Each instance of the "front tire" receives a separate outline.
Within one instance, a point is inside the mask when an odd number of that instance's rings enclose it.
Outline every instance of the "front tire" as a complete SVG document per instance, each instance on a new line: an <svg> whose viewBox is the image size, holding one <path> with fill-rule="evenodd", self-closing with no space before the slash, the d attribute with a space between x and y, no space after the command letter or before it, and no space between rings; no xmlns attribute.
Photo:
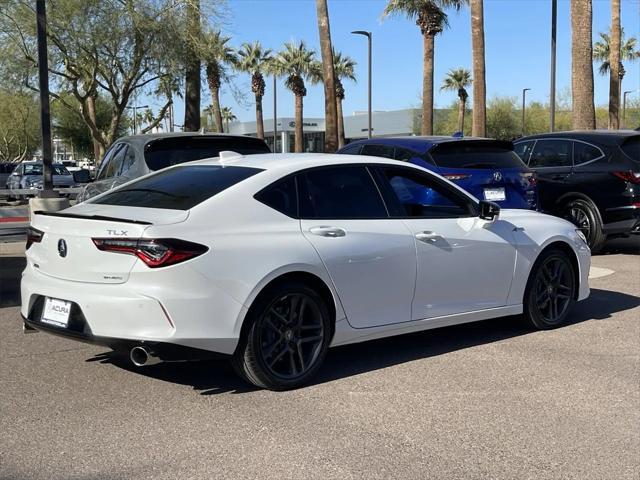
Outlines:
<svg viewBox="0 0 640 480"><path fill-rule="evenodd" d="M561 326L565 321L575 299L577 286L576 284L574 268L568 256L564 251L557 249L544 250L536 261L532 269L528 280L524 298L524 317L535 329L551 329Z"/></svg>
<svg viewBox="0 0 640 480"><path fill-rule="evenodd" d="M601 218L596 206L592 202L581 199L577 199L571 201L565 205L562 216L567 220L573 223L576 227L582 231L586 238L591 251L595 253L601 249L606 241L607 237L603 232L603 228Z"/></svg>
<svg viewBox="0 0 640 480"><path fill-rule="evenodd" d="M247 381L258 387L273 390L286 390L300 387L308 383L323 362L328 349L331 333L331 320L329 310L324 300L312 289L305 285L292 282L283 282L268 287L259 296L252 306L247 317L249 328L232 358L234 369Z"/></svg>

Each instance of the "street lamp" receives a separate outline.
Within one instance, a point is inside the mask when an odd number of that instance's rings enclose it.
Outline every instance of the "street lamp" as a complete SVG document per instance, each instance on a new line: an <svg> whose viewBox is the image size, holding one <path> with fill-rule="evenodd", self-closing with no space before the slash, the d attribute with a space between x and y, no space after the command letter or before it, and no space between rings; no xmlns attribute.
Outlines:
<svg viewBox="0 0 640 480"><path fill-rule="evenodd" d="M625 91L623 94L623 107L622 111L623 127L626 128L626 102L627 96L629 93L633 93L637 91L635 90L631 90L629 91Z"/></svg>
<svg viewBox="0 0 640 480"><path fill-rule="evenodd" d="M372 33L367 31L358 30L350 32L353 34L366 36L368 40L368 139L372 138Z"/></svg>
<svg viewBox="0 0 640 480"><path fill-rule="evenodd" d="M555 112L556 104L555 106L556 94L556 42L557 20L557 0L551 0L552 2L551 38L551 67L550 90L550 132L554 132L555 128Z"/></svg>
<svg viewBox="0 0 640 480"><path fill-rule="evenodd" d="M530 91L532 89L530 88L524 88L522 91L522 136L526 135L525 134L525 111L526 103L525 105L526 99L526 91Z"/></svg>
<svg viewBox="0 0 640 480"><path fill-rule="evenodd" d="M273 124L274 134L273 132L274 140L273 153L277 153L277 134L278 136L277 129L277 77L274 73L273 78Z"/></svg>
<svg viewBox="0 0 640 480"><path fill-rule="evenodd" d="M136 125L137 119L137 109L142 108L147 108L150 106L148 105L135 105L126 107L128 109L133 109L133 134L136 135L137 131Z"/></svg>

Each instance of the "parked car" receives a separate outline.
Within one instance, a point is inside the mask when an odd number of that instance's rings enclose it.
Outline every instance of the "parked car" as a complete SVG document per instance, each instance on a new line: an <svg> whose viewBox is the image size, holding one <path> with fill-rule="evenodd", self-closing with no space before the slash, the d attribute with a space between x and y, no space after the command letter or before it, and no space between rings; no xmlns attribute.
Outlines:
<svg viewBox="0 0 640 480"><path fill-rule="evenodd" d="M60 212L35 212L28 235L26 268L21 282L21 311L26 327L126 351L136 367L166 359L180 360L225 354L244 378L260 387L279 390L297 387L309 381L321 364L329 347L443 326L523 313L533 327L544 329L560 326L568 317L572 304L589 296L590 251L579 229L565 220L529 210L502 210L495 202L479 201L450 181L413 164L373 157L313 154L235 156L232 161L207 160L169 167ZM423 205L422 200L432 189L448 200L448 205Z"/></svg>
<svg viewBox="0 0 640 480"><path fill-rule="evenodd" d="M15 168L17 164L12 162L0 162L0 188L5 188L6 182L8 178Z"/></svg>
<svg viewBox="0 0 640 480"><path fill-rule="evenodd" d="M73 173L82 169L75 161L71 160L64 160L60 162L60 163L66 167L69 172Z"/></svg>
<svg viewBox="0 0 640 480"><path fill-rule="evenodd" d="M513 151L512 142L478 138L465 138L442 136L409 137L382 137L352 142L337 152L341 154L361 154L395 159L418 165L440 174L454 182L477 198L493 201L505 208L515 208L536 209L537 203L535 176Z"/></svg>
<svg viewBox="0 0 640 480"><path fill-rule="evenodd" d="M243 154L269 153L270 149L264 141L258 138L238 135L187 133L182 132L139 135L120 138L107 151L98 168L94 182L86 185L76 199L80 202L144 175L174 165L200 159L217 157L220 151L232 151Z"/></svg>
<svg viewBox="0 0 640 480"><path fill-rule="evenodd" d="M601 249L607 238L632 234L640 234L640 133L633 131L574 131L542 134L522 138L515 142L516 153L537 173L540 206L543 211L569 219L583 231L593 252Z"/></svg>
<svg viewBox="0 0 640 480"><path fill-rule="evenodd" d="M33 191L33 194L15 194L9 193L12 198L25 198L31 196L35 196L39 190L43 188L43 161L27 161L17 165L7 179L6 184L6 188L10 190L25 189ZM52 166L52 178L54 187L63 188L75 187L76 183L72 174L68 171L64 165L55 162Z"/></svg>

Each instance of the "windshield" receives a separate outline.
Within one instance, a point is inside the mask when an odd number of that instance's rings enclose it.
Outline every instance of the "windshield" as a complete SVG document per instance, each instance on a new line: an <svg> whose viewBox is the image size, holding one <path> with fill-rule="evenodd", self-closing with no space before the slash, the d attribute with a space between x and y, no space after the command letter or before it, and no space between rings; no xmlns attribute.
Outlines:
<svg viewBox="0 0 640 480"><path fill-rule="evenodd" d="M440 167L451 168L482 169L511 168L527 168L518 155L512 149L504 147L498 142L478 142L466 141L464 142L455 142L439 144L430 151L436 165Z"/></svg>
<svg viewBox="0 0 640 480"><path fill-rule="evenodd" d="M159 140L150 143L145 150L145 160L149 169L155 171L174 165L201 159L218 157L221 151L233 151L243 155L270 153L268 146L260 139L249 137L178 137Z"/></svg>
<svg viewBox="0 0 640 480"><path fill-rule="evenodd" d="M24 164L24 175L43 175L43 164ZM62 165L54 164L52 167L52 173L55 175L70 175L69 171Z"/></svg>
<svg viewBox="0 0 640 480"><path fill-rule="evenodd" d="M254 168L210 165L193 165L180 167L162 171L128 184L126 188L121 188L96 199L90 203L165 209L187 210L232 186L254 175L263 170Z"/></svg>

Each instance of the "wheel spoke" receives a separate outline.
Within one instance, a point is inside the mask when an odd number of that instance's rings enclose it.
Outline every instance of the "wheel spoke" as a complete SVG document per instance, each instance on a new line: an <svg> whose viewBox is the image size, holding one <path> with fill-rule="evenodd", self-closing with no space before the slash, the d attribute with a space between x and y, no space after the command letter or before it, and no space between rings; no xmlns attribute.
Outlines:
<svg viewBox="0 0 640 480"><path fill-rule="evenodd" d="M291 372L294 376L298 374L298 372L295 360L295 354L293 350L294 349L289 348L289 356Z"/></svg>
<svg viewBox="0 0 640 480"><path fill-rule="evenodd" d="M297 347L297 351L301 367L301 368L303 372L306 368L303 354L302 350L302 346L301 342L298 342Z"/></svg>
<svg viewBox="0 0 640 480"><path fill-rule="evenodd" d="M304 343L320 341L323 337L322 335L318 335L316 336L308 337L300 339L299 342L300 344Z"/></svg>
<svg viewBox="0 0 640 480"><path fill-rule="evenodd" d="M287 320L283 315L278 312L273 308L271 308L268 312L276 316L283 324L287 324Z"/></svg>
<svg viewBox="0 0 640 480"><path fill-rule="evenodd" d="M297 326L299 329L302 325L302 323L304 318L304 314L307 304L307 299L303 297L299 304L298 308L297 317Z"/></svg>
<svg viewBox="0 0 640 480"><path fill-rule="evenodd" d="M273 367L274 364L283 357L283 355L289 351L289 349L287 348L283 348L281 351L272 361L268 362L269 367Z"/></svg>
<svg viewBox="0 0 640 480"><path fill-rule="evenodd" d="M271 318L267 317L265 320L266 325L279 335L281 335L281 332L279 328L275 325L273 323L271 320Z"/></svg>

